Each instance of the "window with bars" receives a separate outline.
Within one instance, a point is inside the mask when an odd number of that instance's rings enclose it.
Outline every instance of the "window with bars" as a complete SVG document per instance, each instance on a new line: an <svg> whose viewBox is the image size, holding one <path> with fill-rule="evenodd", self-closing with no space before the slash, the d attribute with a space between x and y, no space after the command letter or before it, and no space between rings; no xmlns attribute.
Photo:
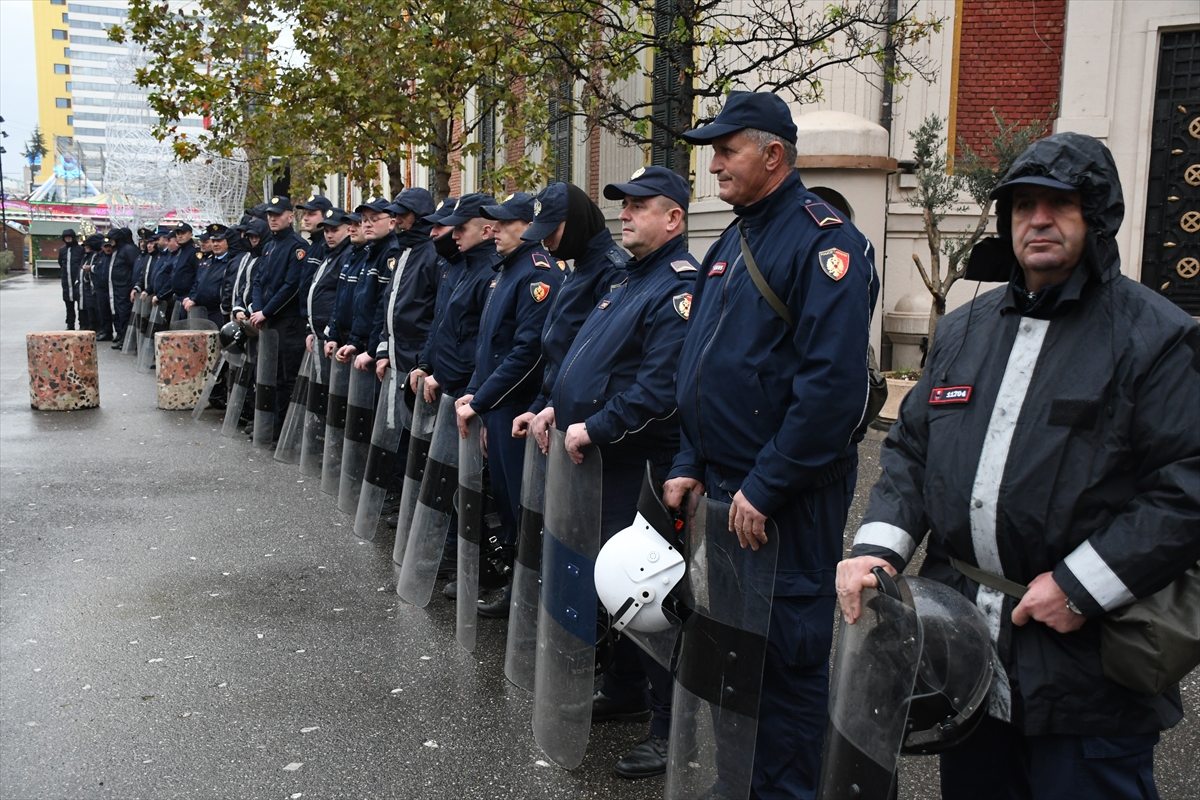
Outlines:
<svg viewBox="0 0 1200 800"><path fill-rule="evenodd" d="M570 112L573 99L573 82L569 79L564 79L559 85L557 93L550 100L549 111L550 155L554 163L554 181L570 182L572 178L573 118Z"/></svg>
<svg viewBox="0 0 1200 800"><path fill-rule="evenodd" d="M651 161L653 165L674 169L675 153L674 144L663 125L674 128L679 124L680 106L675 90L679 82L678 59L672 57L677 47L660 48L655 52L652 84L653 92L652 118L654 123L652 130ZM676 5L674 0L656 0L654 21L656 37L667 37L674 26Z"/></svg>
<svg viewBox="0 0 1200 800"><path fill-rule="evenodd" d="M481 148L478 158L479 180L479 191L496 191L487 176L488 172L496 168L496 109L492 107L484 113L480 121L478 138Z"/></svg>

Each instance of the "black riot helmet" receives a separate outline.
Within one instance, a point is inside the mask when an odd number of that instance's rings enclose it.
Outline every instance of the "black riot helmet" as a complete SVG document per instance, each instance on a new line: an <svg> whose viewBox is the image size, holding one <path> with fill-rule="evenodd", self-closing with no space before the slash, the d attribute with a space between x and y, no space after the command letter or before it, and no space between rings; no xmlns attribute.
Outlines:
<svg viewBox="0 0 1200 800"><path fill-rule="evenodd" d="M219 339L223 350L232 353L244 353L246 344L249 337L244 323L238 320L230 320L219 331Z"/></svg>

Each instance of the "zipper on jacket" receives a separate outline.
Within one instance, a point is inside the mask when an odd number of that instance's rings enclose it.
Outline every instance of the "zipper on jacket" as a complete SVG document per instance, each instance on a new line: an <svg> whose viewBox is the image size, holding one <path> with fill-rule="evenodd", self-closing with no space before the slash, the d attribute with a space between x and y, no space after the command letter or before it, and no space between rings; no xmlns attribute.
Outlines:
<svg viewBox="0 0 1200 800"><path fill-rule="evenodd" d="M698 359L696 383L697 388L696 395L696 411L698 446L705 461L708 461L700 420L701 414L701 385L704 361L707 354L715 341L717 333L724 320L727 301L727 290L734 270L730 269L730 274L726 275L722 287L722 300L717 324L714 328L712 334L702 350ZM733 266L736 266L736 259Z"/></svg>

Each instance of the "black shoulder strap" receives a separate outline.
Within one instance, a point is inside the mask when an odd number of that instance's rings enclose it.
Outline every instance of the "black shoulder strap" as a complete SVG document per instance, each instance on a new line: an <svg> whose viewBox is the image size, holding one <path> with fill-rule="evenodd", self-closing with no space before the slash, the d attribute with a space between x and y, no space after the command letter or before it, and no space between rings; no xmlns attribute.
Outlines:
<svg viewBox="0 0 1200 800"><path fill-rule="evenodd" d="M790 328L793 324L789 309L772 289L759 269L749 246L740 220L737 224L740 237L742 255L748 271L754 283L766 301Z"/></svg>

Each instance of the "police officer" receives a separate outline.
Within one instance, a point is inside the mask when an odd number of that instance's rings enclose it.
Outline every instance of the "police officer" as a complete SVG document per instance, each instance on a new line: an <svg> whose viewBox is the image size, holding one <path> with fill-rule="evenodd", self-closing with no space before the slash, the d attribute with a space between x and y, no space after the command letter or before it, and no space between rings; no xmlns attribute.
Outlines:
<svg viewBox="0 0 1200 800"><path fill-rule="evenodd" d="M254 268L262 254L263 245L269 240L271 233L267 221L252 217L245 225L243 231L247 249L238 256L232 267L227 289L225 293L232 318L241 321L248 321L251 312L253 279Z"/></svg>
<svg viewBox="0 0 1200 800"><path fill-rule="evenodd" d="M373 368L373 355L367 352L375 324L381 289L379 276L381 268L389 278L396 265L398 249L392 205L385 197L370 196L354 210L361 216L361 234L366 243L365 249L352 258L340 275L334 308L327 331L326 354L343 362L353 362L358 369ZM357 356L367 356L361 363Z"/></svg>
<svg viewBox="0 0 1200 800"><path fill-rule="evenodd" d="M429 233L435 247L436 259L437 279L432 317L429 322L429 327L416 352L418 360L426 342L437 335L437 329L446 317L445 310L453 291L463 274L465 261L453 237L453 226L444 225L441 221L452 215L459 198L451 197L443 201L435 212L424 217L424 221L430 226ZM419 376L412 375L410 370L409 375L410 387L415 393ZM418 362L413 368L421 367Z"/></svg>
<svg viewBox="0 0 1200 800"><path fill-rule="evenodd" d="M442 391L457 398L464 392L474 370L480 320L497 260L493 222L483 217L483 207L496 204L493 197L482 193L471 193L459 199L451 215L440 220L443 225L453 227L453 237L464 259L463 272L444 307L444 317L430 335L422 352L418 366L410 373L410 382L415 390L418 378L425 377L425 399L433 403Z"/></svg>
<svg viewBox="0 0 1200 800"><path fill-rule="evenodd" d="M550 403L534 424L543 449L548 445L545 427L550 424L565 432L566 451L577 464L586 458L585 449L595 444L604 460L601 535L604 540L633 522L647 460L655 464L659 474L666 474L680 445L674 378L690 309L697 264L687 251L684 235L691 187L684 179L666 168L652 166L638 170L627 183L606 185L605 197L621 201L622 245L634 255L624 266L626 278L594 308L573 341L555 382ZM665 773L672 687L670 672L623 636L593 702L592 722L637 718L649 705L653 712L649 734L616 764L613 770L621 777L636 779Z"/></svg>
<svg viewBox="0 0 1200 800"><path fill-rule="evenodd" d="M80 290L81 306L81 315L80 322L81 328L98 332L100 328L100 311L98 306L93 277L93 270L101 254L103 235L94 232L84 240L84 259L81 265Z"/></svg>
<svg viewBox="0 0 1200 800"><path fill-rule="evenodd" d="M624 279L623 267L627 256L614 242L599 208L582 190L571 184L559 182L546 187L535 199L533 222L521 238L526 241L541 241L566 273L561 289L548 312L542 338L545 366L541 392L528 411L514 419L513 437L525 438L536 415L546 406L559 369L576 334L590 312L612 288Z"/></svg>
<svg viewBox="0 0 1200 800"><path fill-rule="evenodd" d="M233 261L228 252L228 237L230 233L228 226L214 222L205 228L204 235L210 243L212 252L211 257L203 260L198 271L195 283L183 300L184 310L190 312L191 308L198 305L206 309L209 319L219 327L225 322L221 309L223 304L222 291L225 285L228 271L233 267Z"/></svg>
<svg viewBox="0 0 1200 800"><path fill-rule="evenodd" d="M306 339L306 320L300 316L299 291L309 245L293 230L294 210L289 197L276 195L272 197L266 208L268 226L273 234L253 272L250 324L260 329L269 327L279 332L279 347L276 379L278 388L276 402L274 439L282 426L303 355Z"/></svg>
<svg viewBox="0 0 1200 800"><path fill-rule="evenodd" d="M176 251L171 263L170 284L173 301L178 305L194 285L199 266L200 249L194 239L194 229L188 222L180 222L175 227ZM181 306L173 314L181 318L186 316Z"/></svg>
<svg viewBox="0 0 1200 800"><path fill-rule="evenodd" d="M113 314L115 331L113 349L121 349L125 336L125 330L129 322L132 309L131 296L139 254L138 248L133 242L133 233L128 227L121 227L112 231L113 251L109 272L109 301Z"/></svg>
<svg viewBox="0 0 1200 800"><path fill-rule="evenodd" d="M162 257L156 261L151 270L151 276L150 287L152 304L156 306L161 305L164 317L170 319L174 297L172 286L172 274L176 257L179 251L178 239L173 225L160 230L159 240Z"/></svg>
<svg viewBox="0 0 1200 800"><path fill-rule="evenodd" d="M109 235L100 235L99 251L91 263L91 278L97 312L98 332L97 341L109 341L113 339L113 317L111 300L109 292L109 272L114 248L114 244Z"/></svg>
<svg viewBox="0 0 1200 800"><path fill-rule="evenodd" d="M60 278L63 300L66 307L66 330L75 330L77 310L80 303L80 281L81 267L85 254L82 246L78 243L76 232L72 229L65 229L62 234L63 244L60 248L57 257L60 269Z"/></svg>
<svg viewBox="0 0 1200 800"><path fill-rule="evenodd" d="M516 544L524 450L523 443L511 435L513 420L527 409L540 391L543 368L541 335L552 296L556 298L564 275L540 243L521 240L533 219L534 196L518 191L499 205L483 206L482 217L494 221L494 241L501 260L495 267L490 290L481 318L474 373L464 395L456 402L460 431L465 434L469 420L479 414L488 433L488 465L500 523L500 542L510 547ZM480 603L479 614L490 617L504 617L508 612L512 592L509 586L497 601Z"/></svg>
<svg viewBox="0 0 1200 800"><path fill-rule="evenodd" d="M761 697L753 779L755 798L810 798L816 791L826 718L836 565L843 551L843 530L856 479L857 447L868 395L867 353L870 321L878 289L872 245L854 226L804 187L795 168L797 131L786 103L773 94L733 92L712 124L683 134L688 142L713 145L710 172L718 178L720 198L732 206L737 219L709 249L696 280L687 336L678 362L676 391L682 431L681 449L663 491L667 506L678 508L687 490L732 503L728 534L754 550L766 539L765 521L772 518L778 530L779 546Z"/></svg>
<svg viewBox="0 0 1200 800"><path fill-rule="evenodd" d="M316 228L325 242L325 255L311 279L305 305L308 316L308 334L306 345L309 351L314 353L324 346L323 337L333 311L339 277L342 269L351 255L350 224L360 225L361 217L338 208L332 207L324 212L323 219Z"/></svg>
<svg viewBox="0 0 1200 800"><path fill-rule="evenodd" d="M301 316L308 317L307 300L310 286L314 275L325 259L326 251L325 237L321 225L326 218L326 212L333 208L331 201L323 195L312 195L302 203L296 204L296 208L300 213L299 219L301 236L309 241L305 267L300 287L301 309Z"/></svg>

